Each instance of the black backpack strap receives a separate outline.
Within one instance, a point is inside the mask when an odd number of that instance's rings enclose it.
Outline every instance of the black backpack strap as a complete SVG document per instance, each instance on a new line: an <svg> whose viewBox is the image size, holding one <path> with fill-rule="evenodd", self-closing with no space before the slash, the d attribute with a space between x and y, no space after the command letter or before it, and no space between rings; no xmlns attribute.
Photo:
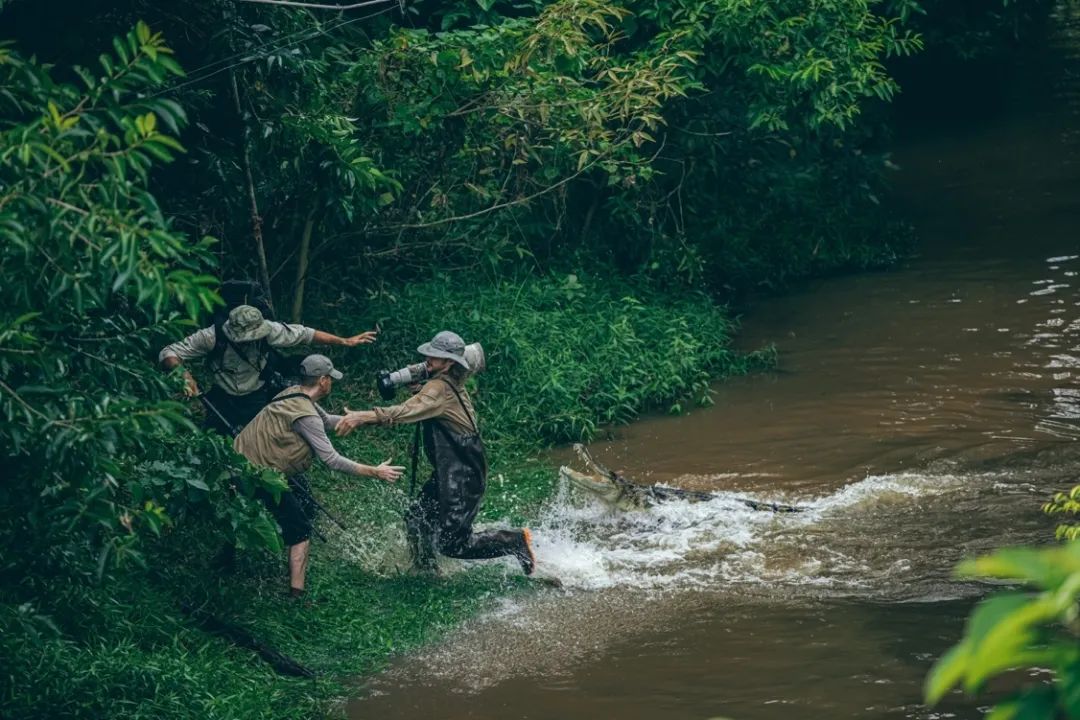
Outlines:
<svg viewBox="0 0 1080 720"><path fill-rule="evenodd" d="M306 393L300 392L292 393L271 399L267 404L268 405L273 403L296 398L307 398L310 402L311 398ZM315 405L314 401L311 401L313 406Z"/></svg>
<svg viewBox="0 0 1080 720"><path fill-rule="evenodd" d="M259 372L260 379L267 380L264 376L271 370L273 365L271 355L274 350L264 339L259 341L258 355L267 357L267 363L261 368L251 361L245 353L225 335L223 327L224 321L219 318L214 322L215 336L215 344L208 357L212 369L220 372L223 368L223 359L226 348L231 348L238 357L253 369Z"/></svg>
<svg viewBox="0 0 1080 720"><path fill-rule="evenodd" d="M223 326L227 315L223 314L215 314L213 325L215 333L214 345L207 358L208 363L215 372L221 371L223 367L223 358L227 343L224 333Z"/></svg>

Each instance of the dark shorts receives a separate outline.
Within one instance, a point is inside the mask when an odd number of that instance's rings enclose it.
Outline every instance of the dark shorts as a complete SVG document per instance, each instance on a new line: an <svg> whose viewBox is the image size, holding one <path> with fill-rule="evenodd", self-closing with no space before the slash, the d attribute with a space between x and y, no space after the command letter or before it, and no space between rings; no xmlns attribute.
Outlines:
<svg viewBox="0 0 1080 720"><path fill-rule="evenodd" d="M280 503L275 503L270 495L264 495L264 501L280 526L284 543L288 547L310 539L312 533L315 514L315 507L311 500L310 484L306 475L300 474L288 478L289 491L282 493Z"/></svg>
<svg viewBox="0 0 1080 720"><path fill-rule="evenodd" d="M221 415L234 427L241 428L250 422L267 403L270 398L265 387L246 395L235 396L227 393L216 384L206 393L206 398ZM226 436L230 435L230 431L222 422L216 413L207 408L207 412L204 427Z"/></svg>

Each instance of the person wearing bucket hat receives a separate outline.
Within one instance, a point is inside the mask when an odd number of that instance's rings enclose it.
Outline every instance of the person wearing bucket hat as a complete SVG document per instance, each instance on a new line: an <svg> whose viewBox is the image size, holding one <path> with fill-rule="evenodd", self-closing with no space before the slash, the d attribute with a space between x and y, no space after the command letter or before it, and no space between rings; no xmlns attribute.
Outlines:
<svg viewBox="0 0 1080 720"><path fill-rule="evenodd" d="M298 596L304 592L307 563L316 507L306 472L316 456L331 470L351 475L373 477L394 483L405 468L391 465L390 459L376 466L366 465L344 458L333 448L326 431L336 427L343 417L327 413L316 403L331 393L333 382L343 377L327 356L316 354L305 357L300 365L301 382L276 395L235 438L233 447L253 464L285 473L289 490L276 503L267 493L262 497L278 522L288 553L291 595Z"/></svg>
<svg viewBox="0 0 1080 720"><path fill-rule="evenodd" d="M369 331L345 338L298 324L288 324L267 320L258 308L247 304L239 304L231 309L226 316L216 318L214 324L162 349L159 354L159 361L166 370L172 370L190 360L205 357L215 383L204 397L215 410L207 419L207 426L228 435L231 427L243 427L254 417L273 394L270 382L282 360L277 349L313 344L350 347L375 342L376 331ZM190 372L184 368L187 395L197 396L200 390Z"/></svg>
<svg viewBox="0 0 1080 720"><path fill-rule="evenodd" d="M426 358L429 380L420 391L401 404L364 411L348 411L336 427L337 434L344 436L360 425L420 423L424 450L433 468L432 474L406 513L406 525L416 565L422 570L436 571L436 553L460 559L486 559L510 555L517 559L526 575L532 575L536 563L531 544L531 533L528 528L480 532L473 532L473 525L485 490L488 467L473 404L464 383L470 371L462 338L451 331L442 331L416 349Z"/></svg>

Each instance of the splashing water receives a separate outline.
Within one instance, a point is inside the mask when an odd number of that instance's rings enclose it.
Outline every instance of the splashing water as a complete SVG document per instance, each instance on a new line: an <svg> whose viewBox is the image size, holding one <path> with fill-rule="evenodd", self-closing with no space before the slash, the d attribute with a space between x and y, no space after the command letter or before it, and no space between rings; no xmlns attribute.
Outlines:
<svg viewBox="0 0 1080 720"><path fill-rule="evenodd" d="M709 587L719 583L787 583L831 585L855 571L875 571L836 547L818 542L816 535L827 530L832 535L841 524L848 536L891 516L904 506L959 490L971 476L904 473L869 477L815 499L768 498L802 506L802 513L775 513L750 509L734 493L717 492L712 500L700 502L674 500L637 512L617 512L591 497L583 502L564 485L545 509L534 533L540 571L559 577L566 587L587 590L621 587L648 590ZM904 569L902 564L884 571Z"/></svg>

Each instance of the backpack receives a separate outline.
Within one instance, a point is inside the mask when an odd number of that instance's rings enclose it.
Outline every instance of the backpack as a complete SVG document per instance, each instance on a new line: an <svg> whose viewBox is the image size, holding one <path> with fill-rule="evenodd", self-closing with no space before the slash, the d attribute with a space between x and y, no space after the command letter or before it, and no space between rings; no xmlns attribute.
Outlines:
<svg viewBox="0 0 1080 720"><path fill-rule="evenodd" d="M215 311L212 317L215 333L215 344L207 358L210 367L216 371L220 369L225 350L231 343L225 335L223 326L232 310L241 305L249 305L258 309L266 320L274 321L274 314L268 298L260 283L249 280L228 280L223 282L219 293L225 302L225 306ZM268 345L264 340L259 340L259 356L267 359L266 365L260 370L260 379L264 381L271 396L276 394L293 383L289 380L299 377L299 368L302 356L285 354Z"/></svg>

